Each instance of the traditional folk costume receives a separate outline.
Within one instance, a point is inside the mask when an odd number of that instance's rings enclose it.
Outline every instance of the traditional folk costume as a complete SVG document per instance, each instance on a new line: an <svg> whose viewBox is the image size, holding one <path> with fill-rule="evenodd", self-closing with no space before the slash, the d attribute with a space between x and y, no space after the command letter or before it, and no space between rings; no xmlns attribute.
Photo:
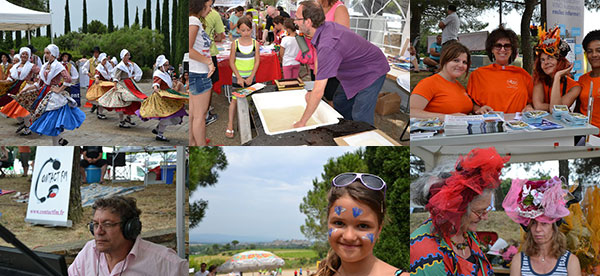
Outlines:
<svg viewBox="0 0 600 276"><path fill-rule="evenodd" d="M39 91L31 90L23 92L16 96L15 99L18 103L27 109L31 114L33 122L30 129L35 132L42 135L52 136L53 145L65 145L69 142L60 135L66 129L73 130L81 125L85 119L85 115L80 109L76 107L76 102L72 99L67 91L63 90L55 92L50 89L60 87L61 82L67 83L71 82L71 77L64 67L59 61L55 59L52 63L48 62L43 65L39 75L40 80L39 84L40 88ZM51 44L46 47L54 57L57 58L59 53L58 46Z"/></svg>
<svg viewBox="0 0 600 276"><path fill-rule="evenodd" d="M71 98L73 98L79 107L81 106L80 99L80 92L79 75L76 66L71 62L72 56L67 53L63 53L60 60L63 60L63 56L66 55L68 56L68 61L62 61L63 66L65 67L67 71L71 76L71 82L66 82L62 84L67 86L70 94Z"/></svg>
<svg viewBox="0 0 600 276"><path fill-rule="evenodd" d="M6 98L10 101L0 109L0 110L5 116L16 119L18 123L18 127L15 133L20 133L20 135L27 135L31 134L29 127L31 123L30 113L11 97L28 90L37 90L34 81L35 77L39 74L41 68L27 60L24 64L22 63L16 64L11 68L10 73L5 84L9 85L6 90L6 94L2 98ZM26 53L28 58L31 52L29 48L25 47L21 47L19 55L25 53Z"/></svg>
<svg viewBox="0 0 600 276"><path fill-rule="evenodd" d="M153 87L158 89L142 102L141 107L136 113L143 121L151 119L159 120L157 127L151 131L156 135L156 140L168 142L169 140L163 136L165 130L168 125L173 125L180 124L184 116L188 115L185 109L185 104L189 98L188 94L183 94L172 89L173 85L172 80L169 74L162 70L163 65L168 61L164 55L160 55L156 61L157 68L153 75Z"/></svg>
<svg viewBox="0 0 600 276"><path fill-rule="evenodd" d="M100 50L98 46L93 47L93 56L85 62L82 68L81 74L86 75L88 76L89 80L88 86L87 86L89 91L90 86L91 87L94 80L95 72L97 66L100 62L99 60ZM93 103L92 110L91 108L91 113L94 113L97 109L97 103Z"/></svg>
<svg viewBox="0 0 600 276"><path fill-rule="evenodd" d="M95 74L91 80L90 85L87 91L86 96L87 100L94 105L98 105L98 101L97 100L116 85L112 82L112 73L114 69L111 64L108 62L106 53L101 53L98 58L99 63L94 70ZM97 118L103 120L107 117L102 113L105 108L98 106L97 109Z"/></svg>
<svg viewBox="0 0 600 276"><path fill-rule="evenodd" d="M131 61L124 63L123 58L130 53L125 49L123 49L120 54L122 60L114 69L112 76L112 80L116 83L115 87L110 90L100 97L98 100L99 105L106 108L113 108L119 113L120 119L119 127L124 128L130 128L130 125L136 125L131 120L130 115L134 115L137 110L139 110L142 101L148 97L138 88L138 87L134 81L139 81L142 76L142 71L138 65ZM127 117L123 119L125 114Z"/></svg>
<svg viewBox="0 0 600 276"><path fill-rule="evenodd" d="M7 54L4 53L0 56L5 56L7 57L7 61L4 63L0 63L0 80L6 80L8 77L10 73L10 69L11 69L13 65L11 62L11 57Z"/></svg>

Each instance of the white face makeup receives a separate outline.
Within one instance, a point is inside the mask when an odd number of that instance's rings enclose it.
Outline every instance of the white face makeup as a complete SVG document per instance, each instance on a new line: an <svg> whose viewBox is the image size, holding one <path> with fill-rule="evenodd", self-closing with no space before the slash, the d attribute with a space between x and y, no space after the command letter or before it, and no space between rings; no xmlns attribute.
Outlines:
<svg viewBox="0 0 600 276"><path fill-rule="evenodd" d="M328 226L329 243L338 256L345 262L356 262L372 256L372 250L381 230L376 213L369 206L346 195L335 201L329 211Z"/></svg>

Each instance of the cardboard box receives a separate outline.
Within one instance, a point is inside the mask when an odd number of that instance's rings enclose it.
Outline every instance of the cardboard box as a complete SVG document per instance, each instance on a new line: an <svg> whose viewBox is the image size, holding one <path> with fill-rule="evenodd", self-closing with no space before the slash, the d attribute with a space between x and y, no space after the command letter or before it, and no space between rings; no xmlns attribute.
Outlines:
<svg viewBox="0 0 600 276"><path fill-rule="evenodd" d="M378 99L376 105L375 110L377 114L384 115L393 114L400 111L401 101L401 97L397 93L387 92L383 92L378 95Z"/></svg>

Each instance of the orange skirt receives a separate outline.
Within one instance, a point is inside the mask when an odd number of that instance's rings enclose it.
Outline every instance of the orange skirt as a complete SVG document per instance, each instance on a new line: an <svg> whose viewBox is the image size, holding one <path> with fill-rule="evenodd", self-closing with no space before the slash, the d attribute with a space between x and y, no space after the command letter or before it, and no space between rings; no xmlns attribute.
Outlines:
<svg viewBox="0 0 600 276"><path fill-rule="evenodd" d="M21 117L25 117L30 114L29 112L15 101L14 100L9 103L0 109L0 111L8 117L16 119L16 118Z"/></svg>

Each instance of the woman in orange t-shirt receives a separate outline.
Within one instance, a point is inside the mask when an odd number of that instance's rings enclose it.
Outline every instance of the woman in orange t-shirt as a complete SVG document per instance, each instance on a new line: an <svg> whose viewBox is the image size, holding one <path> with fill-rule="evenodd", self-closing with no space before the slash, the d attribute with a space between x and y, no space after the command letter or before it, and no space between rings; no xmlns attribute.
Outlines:
<svg viewBox="0 0 600 276"><path fill-rule="evenodd" d="M554 105L565 105L570 107L577 98L581 90L581 85L568 76L569 73L573 67L565 57L571 49L565 41L560 39L560 29L556 27L548 32L538 27L539 42L535 49L536 56L533 76L534 80L533 97L532 101L533 105L536 110L543 110L551 112Z"/></svg>
<svg viewBox="0 0 600 276"><path fill-rule="evenodd" d="M447 114L460 115L469 114L473 108L473 104L462 85L456 79L464 74L471 65L471 59L469 51L465 46L459 43L454 43L444 48L441 54L440 63L441 71L436 74L420 81L412 91L410 99L410 113L411 117L442 117Z"/></svg>
<svg viewBox="0 0 600 276"><path fill-rule="evenodd" d="M599 128L600 128L600 30L594 30L587 34L584 38L582 45L584 49L586 57L591 66L591 71L581 76L578 81L582 88L579 98L580 102L580 112L586 116L588 113L588 109L589 95L592 82L593 84L593 91L591 91L594 98L591 124Z"/></svg>
<svg viewBox="0 0 600 276"><path fill-rule="evenodd" d="M523 112L533 110L531 103L533 84L531 76L524 69L509 64L514 61L518 54L517 48L518 42L518 38L514 31L501 27L491 32L486 41L486 50L488 57L495 63L481 67L472 72L467 87L467 92L474 101L473 113L482 114L492 111L501 111L507 113Z"/></svg>

